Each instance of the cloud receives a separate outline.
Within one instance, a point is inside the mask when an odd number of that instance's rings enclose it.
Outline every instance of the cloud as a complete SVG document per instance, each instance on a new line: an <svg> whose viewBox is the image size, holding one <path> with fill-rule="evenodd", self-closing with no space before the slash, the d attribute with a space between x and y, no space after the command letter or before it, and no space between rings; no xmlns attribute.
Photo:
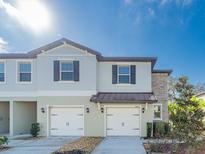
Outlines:
<svg viewBox="0 0 205 154"><path fill-rule="evenodd" d="M128 5L131 4L132 4L133 0L124 0L124 3Z"/></svg>
<svg viewBox="0 0 205 154"><path fill-rule="evenodd" d="M148 8L148 13L150 16L154 16L155 15L155 11L151 8Z"/></svg>
<svg viewBox="0 0 205 154"><path fill-rule="evenodd" d="M192 4L192 0L182 0L182 2L183 6L190 5Z"/></svg>
<svg viewBox="0 0 205 154"><path fill-rule="evenodd" d="M192 4L193 0L159 0L161 1L157 1L159 2L161 6L169 4L174 3L178 6L187 6ZM155 1L153 0L148 0L151 1Z"/></svg>
<svg viewBox="0 0 205 154"><path fill-rule="evenodd" d="M8 52L7 49L8 42L6 41L1 37L0 38L0 53L7 53Z"/></svg>
<svg viewBox="0 0 205 154"><path fill-rule="evenodd" d="M166 4L171 2L173 0L161 0L160 3L160 5L166 5Z"/></svg>
<svg viewBox="0 0 205 154"><path fill-rule="evenodd" d="M37 0L20 0L16 1L18 2L16 7L9 3L4 1L5 0L0 0L0 9L4 11L7 15L15 20L26 29L28 28L34 32L40 32L43 30L49 30L50 28L50 16L49 12L42 2L43 1Z"/></svg>
<svg viewBox="0 0 205 154"><path fill-rule="evenodd" d="M23 17L19 10L14 7L10 4L5 2L2 0L0 0L0 8L5 10L6 13L10 16L14 18L22 24L24 23L22 21Z"/></svg>

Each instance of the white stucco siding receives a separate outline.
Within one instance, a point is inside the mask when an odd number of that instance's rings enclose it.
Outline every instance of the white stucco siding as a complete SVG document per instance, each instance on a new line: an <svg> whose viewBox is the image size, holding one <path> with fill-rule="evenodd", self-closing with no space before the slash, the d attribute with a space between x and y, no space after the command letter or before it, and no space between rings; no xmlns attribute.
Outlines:
<svg viewBox="0 0 205 154"><path fill-rule="evenodd" d="M96 57L90 56L92 57L80 56L81 57L66 56L62 57L58 56L51 56L46 57L38 57L37 68L38 66L38 90L43 91L53 90L57 91L62 90L69 90L73 91L80 90L91 90L95 91L96 89L96 66L97 60L96 62ZM53 72L53 64L54 60L79 60L80 65L79 72L80 73L79 77L80 77L78 82L70 82L54 81Z"/></svg>
<svg viewBox="0 0 205 154"><path fill-rule="evenodd" d="M99 78L98 85L98 91L105 92L150 92L152 91L151 82L151 62L134 62L130 63L124 62L99 62L98 67L98 80ZM116 84L112 84L112 65L136 65L136 84L124 85Z"/></svg>
<svg viewBox="0 0 205 154"><path fill-rule="evenodd" d="M29 95L28 92L35 92L31 95L39 96L38 95L37 91L47 91L45 92L52 91L90 91L95 92L97 83L96 78L97 60L95 55L90 54L85 51L81 51L78 49L73 48L66 45L64 45L41 54L35 59L8 59L4 60L6 69L5 70L5 74L6 82L0 85L0 96L3 97L10 93L14 98L16 94L12 94L12 92L26 92L25 96ZM80 72L79 78L80 76L80 82L54 82L53 71L53 64L54 60L78 60L80 64ZM28 61L32 63L32 79L31 83L21 83L17 82L17 63L23 61L21 62Z"/></svg>
<svg viewBox="0 0 205 154"><path fill-rule="evenodd" d="M0 92L4 92L19 91L35 91L37 88L37 79L36 81L37 74L36 59L6 59L4 60L5 66L5 83L0 84ZM31 62L32 72L32 82L28 83L22 83L18 82L18 77L17 72L18 74L17 68L18 62L28 62L26 61Z"/></svg>
<svg viewBox="0 0 205 154"><path fill-rule="evenodd" d="M66 90L71 91L96 91L96 73L97 61L96 56L88 54L86 51L82 51L79 49L74 48L67 45L63 45L61 46L53 49L47 52L40 54L37 58L37 63L38 73L37 77L38 81L38 90L41 91L51 91L53 90L58 91L62 91ZM80 66L79 71L79 77L80 77L78 82L70 82L54 81L54 77L53 76L54 72L53 64L54 60L69 60L73 61L74 60L78 60Z"/></svg>
<svg viewBox="0 0 205 154"><path fill-rule="evenodd" d="M38 98L37 111L37 121L40 123L41 127L41 135L49 135L49 116L50 118L49 111L49 107L61 106L68 107L78 106L82 106L84 111L84 135L87 136L103 136L103 130L104 128L103 121L104 113L103 115L99 109L98 109L96 104L89 101L90 99L90 97L40 97ZM44 108L46 112L44 113L41 112L41 108ZM86 112L86 108L89 108L89 113Z"/></svg>
<svg viewBox="0 0 205 154"><path fill-rule="evenodd" d="M131 106L131 107L138 106L140 107L140 136L146 136L146 128L147 122L152 122L153 120L153 106L152 104L148 104L146 109L144 113L142 113L141 108L146 108L145 104L135 104L124 103L126 104L118 103L111 103L101 104L100 108L102 107L104 110L103 114L99 108L98 108L97 104L89 101L90 97L40 97L38 98L37 107L37 121L40 123L41 129L40 135L49 135L49 120L50 116L49 111L49 107L58 107L62 106L65 107L69 107L82 106L84 109L84 135L87 136L106 136L105 132L106 120L105 118L106 114L106 107L110 106L114 107ZM42 113L41 110L43 108L45 109L45 113ZM89 108L89 113L86 112L86 108Z"/></svg>

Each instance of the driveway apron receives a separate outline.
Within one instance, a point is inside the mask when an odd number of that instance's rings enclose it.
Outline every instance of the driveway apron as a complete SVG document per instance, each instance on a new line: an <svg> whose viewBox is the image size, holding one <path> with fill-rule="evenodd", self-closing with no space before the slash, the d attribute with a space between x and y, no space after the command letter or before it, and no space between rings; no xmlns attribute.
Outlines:
<svg viewBox="0 0 205 154"><path fill-rule="evenodd" d="M143 144L139 137L106 137L96 148L92 153L93 154L146 154L145 150L143 146Z"/></svg>
<svg viewBox="0 0 205 154"><path fill-rule="evenodd" d="M60 148L63 145L72 142L78 138L79 137L47 137L49 138L44 138L36 140L10 140L8 145L11 147L9 150L0 152L0 154L50 154Z"/></svg>

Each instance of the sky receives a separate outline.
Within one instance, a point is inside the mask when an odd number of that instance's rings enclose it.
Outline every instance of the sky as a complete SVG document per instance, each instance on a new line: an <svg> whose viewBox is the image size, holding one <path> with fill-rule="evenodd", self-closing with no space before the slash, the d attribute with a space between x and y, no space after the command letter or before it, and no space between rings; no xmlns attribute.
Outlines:
<svg viewBox="0 0 205 154"><path fill-rule="evenodd" d="M172 75L178 77L182 75L188 76L191 83L205 83L205 0L85 0L9 0L0 0L0 53L6 53L27 52L31 50L64 37L94 49L100 52L105 56L154 56L159 58L155 68L162 69L173 69Z"/></svg>

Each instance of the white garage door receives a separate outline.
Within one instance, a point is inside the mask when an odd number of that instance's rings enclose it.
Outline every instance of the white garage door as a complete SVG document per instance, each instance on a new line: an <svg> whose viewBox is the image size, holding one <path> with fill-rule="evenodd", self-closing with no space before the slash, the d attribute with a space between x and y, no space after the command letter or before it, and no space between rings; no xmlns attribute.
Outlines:
<svg viewBox="0 0 205 154"><path fill-rule="evenodd" d="M79 108L58 108L54 107L56 108L51 108L50 113L50 135L53 136L83 136L84 134L84 109L79 107Z"/></svg>
<svg viewBox="0 0 205 154"><path fill-rule="evenodd" d="M139 136L140 134L140 109L138 108L134 108L107 108L107 113L106 117L107 123L106 122L107 131L106 129L107 136Z"/></svg>

